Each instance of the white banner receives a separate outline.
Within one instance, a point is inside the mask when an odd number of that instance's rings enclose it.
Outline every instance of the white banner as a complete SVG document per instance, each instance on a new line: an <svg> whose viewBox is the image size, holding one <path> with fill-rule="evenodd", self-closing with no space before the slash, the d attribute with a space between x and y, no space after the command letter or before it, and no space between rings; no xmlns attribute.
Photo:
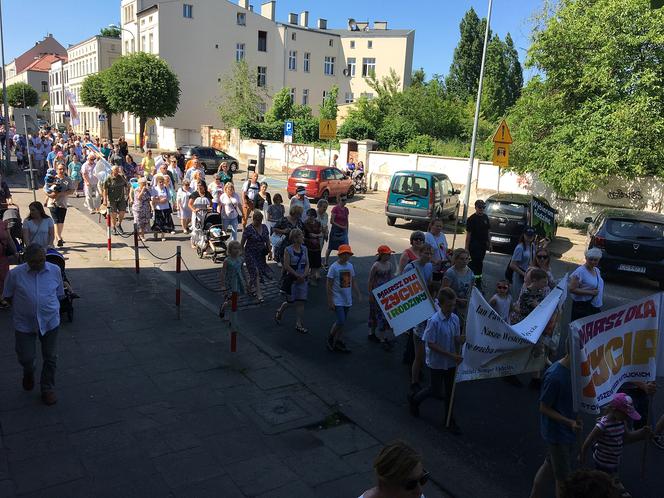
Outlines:
<svg viewBox="0 0 664 498"><path fill-rule="evenodd" d="M664 346L659 339L664 321L661 316L663 294L659 293L630 303L626 305L574 321L569 325L572 336L572 368L573 378L576 384L575 408L587 413L598 414L601 407L609 403L622 384L629 381L651 381L655 379L658 361L660 366L660 375L664 374Z"/></svg>
<svg viewBox="0 0 664 498"><path fill-rule="evenodd" d="M463 362L457 367L456 380L458 382L507 376L536 371L544 367L545 361L544 347L557 348L559 336L554 335L554 327L548 324L566 298L567 276L565 276L549 294L527 317L517 324L511 325L504 321L492 308L476 288L472 291L466 328L466 341L463 348Z"/></svg>
<svg viewBox="0 0 664 498"><path fill-rule="evenodd" d="M70 91L66 91L66 97L70 113L70 121L72 126L76 126L80 124L80 120L78 112L75 104L76 100L75 95Z"/></svg>
<svg viewBox="0 0 664 498"><path fill-rule="evenodd" d="M402 274L373 290L374 297L396 336L412 328L431 317L436 311L425 284L415 268Z"/></svg>

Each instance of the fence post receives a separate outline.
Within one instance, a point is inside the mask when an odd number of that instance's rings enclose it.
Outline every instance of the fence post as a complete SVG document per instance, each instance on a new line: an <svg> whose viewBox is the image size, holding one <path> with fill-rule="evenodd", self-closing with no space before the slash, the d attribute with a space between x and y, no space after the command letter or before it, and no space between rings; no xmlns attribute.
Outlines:
<svg viewBox="0 0 664 498"><path fill-rule="evenodd" d="M175 295L177 315L178 321L181 317L181 268L181 246L178 245L176 249L176 291Z"/></svg>
<svg viewBox="0 0 664 498"><path fill-rule="evenodd" d="M108 261L112 260L111 250L112 246L111 241L111 219L110 212L107 212L106 216L107 234L107 253Z"/></svg>
<svg viewBox="0 0 664 498"><path fill-rule="evenodd" d="M237 322L236 320L237 316L238 296L238 292L233 292L231 298L230 328L231 330L230 345L230 349L232 353L237 352Z"/></svg>
<svg viewBox="0 0 664 498"><path fill-rule="evenodd" d="M134 223L133 226L134 249L135 263L135 273L138 274L140 273L139 255L138 240L138 227L136 223Z"/></svg>

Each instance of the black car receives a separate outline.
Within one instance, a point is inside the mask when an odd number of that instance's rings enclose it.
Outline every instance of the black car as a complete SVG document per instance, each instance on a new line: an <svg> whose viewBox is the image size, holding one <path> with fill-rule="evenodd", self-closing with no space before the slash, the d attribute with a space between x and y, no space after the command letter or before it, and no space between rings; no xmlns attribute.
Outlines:
<svg viewBox="0 0 664 498"><path fill-rule="evenodd" d="M583 220L589 223L588 232L588 248L595 247L601 249L603 253L599 266L603 272L642 275L659 283L660 289L664 290L664 215L656 213L627 209L605 209L598 214L594 220L590 217Z"/></svg>
<svg viewBox="0 0 664 498"><path fill-rule="evenodd" d="M200 162L203 166L206 173L217 173L220 164L224 161L228 162L230 170L234 173L239 170L239 161L235 158L222 151L212 147L189 145L184 145L181 148L187 162L195 153L198 157Z"/></svg>
<svg viewBox="0 0 664 498"><path fill-rule="evenodd" d="M556 210L552 208L547 200L541 197L523 194L505 193L491 195L486 201L485 213L488 217L490 225L489 236L492 250L511 253L516 246L526 226L532 226L536 229L538 236L554 239L557 229L557 223L555 218Z"/></svg>

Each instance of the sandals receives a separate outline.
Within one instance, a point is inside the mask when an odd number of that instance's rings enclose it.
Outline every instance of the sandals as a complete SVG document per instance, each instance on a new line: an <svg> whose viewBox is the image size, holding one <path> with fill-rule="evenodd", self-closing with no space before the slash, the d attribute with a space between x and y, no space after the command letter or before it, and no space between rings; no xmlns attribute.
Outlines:
<svg viewBox="0 0 664 498"><path fill-rule="evenodd" d="M296 331L302 334L306 334L308 333L308 329L300 325L296 325L295 328Z"/></svg>

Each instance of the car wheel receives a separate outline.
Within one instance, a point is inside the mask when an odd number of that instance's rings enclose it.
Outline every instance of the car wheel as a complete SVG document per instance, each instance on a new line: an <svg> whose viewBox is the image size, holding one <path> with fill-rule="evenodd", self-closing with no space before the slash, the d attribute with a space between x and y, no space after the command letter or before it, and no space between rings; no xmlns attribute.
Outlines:
<svg viewBox="0 0 664 498"><path fill-rule="evenodd" d="M232 173L236 173L239 169L239 166L237 162L232 162L229 167L229 168Z"/></svg>
<svg viewBox="0 0 664 498"><path fill-rule="evenodd" d="M355 187L352 185L351 185L347 193L347 198L350 199L354 197L355 193Z"/></svg>
<svg viewBox="0 0 664 498"><path fill-rule="evenodd" d="M396 222L396 217L388 216L387 217L387 225L390 226L394 226Z"/></svg>

